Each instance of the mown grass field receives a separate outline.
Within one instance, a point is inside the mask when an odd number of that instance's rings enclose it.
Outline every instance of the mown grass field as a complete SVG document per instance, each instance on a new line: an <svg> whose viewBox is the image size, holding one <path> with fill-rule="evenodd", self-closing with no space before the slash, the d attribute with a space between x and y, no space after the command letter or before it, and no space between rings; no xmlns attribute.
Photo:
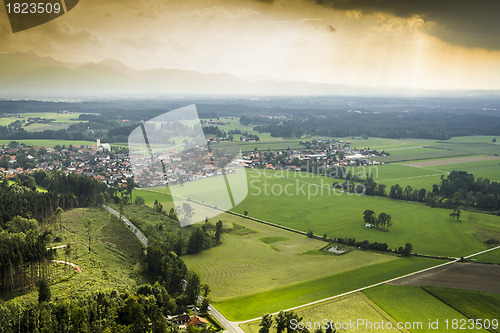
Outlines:
<svg viewBox="0 0 500 333"><path fill-rule="evenodd" d="M215 307L225 315L231 321L242 321L260 317L263 313L271 313L301 305L363 287L435 265L443 262L435 259L410 257L411 258L396 258L390 261L365 266L353 269L340 273L316 279L283 286L247 296L237 297L221 302L215 302Z"/></svg>
<svg viewBox="0 0 500 333"><path fill-rule="evenodd" d="M451 328L451 319L469 319L461 313L449 306L419 287L386 285L382 285L362 292L395 319L400 322L417 323L421 323L421 329L417 326L409 330L412 332L464 332L464 330ZM439 319L439 329L429 329L429 319L433 322ZM488 332L485 330L467 330L467 332ZM446 329L445 319L449 319L449 327Z"/></svg>
<svg viewBox="0 0 500 333"><path fill-rule="evenodd" d="M396 321L383 310L362 293L358 292L350 295L308 306L294 310L297 315L303 318L303 323L310 322L313 328L316 322L318 327L323 324L323 319L331 320L335 324L336 322L339 328L342 322L349 323L349 320L356 322L359 319L363 319L367 322L372 322L372 323L384 321L385 322L390 321L396 327ZM247 333L258 333L260 320L240 324L240 327ZM358 332L369 333L374 331L362 325L353 329L342 329L341 332ZM386 330L384 332L409 332L405 330L398 330L394 328ZM273 331L276 326L274 322L272 329ZM314 332L314 329L309 330Z"/></svg>
<svg viewBox="0 0 500 333"><path fill-rule="evenodd" d="M498 250L495 250L478 255L471 258L469 259L475 260L479 262L490 263L500 264L500 249L496 249Z"/></svg>
<svg viewBox="0 0 500 333"><path fill-rule="evenodd" d="M225 229L231 229L238 225L234 232L225 233L223 237L223 244L196 255L189 255L182 257L188 267L196 271L204 281L211 286L213 300L218 302L237 297L241 297L263 292L286 285L312 280L348 271L362 266L397 260L396 257L371 252L353 251L339 256L332 254L317 254L313 251L324 247L327 243L299 234L251 221L229 214L223 214L212 220L220 219L226 224Z"/></svg>
<svg viewBox="0 0 500 333"><path fill-rule="evenodd" d="M489 320L496 319L500 321L499 315L500 313L500 295L491 293L486 293L470 290L436 287L425 287L424 289L445 303L469 318L482 320L489 319ZM500 332L500 328L493 329L494 332Z"/></svg>

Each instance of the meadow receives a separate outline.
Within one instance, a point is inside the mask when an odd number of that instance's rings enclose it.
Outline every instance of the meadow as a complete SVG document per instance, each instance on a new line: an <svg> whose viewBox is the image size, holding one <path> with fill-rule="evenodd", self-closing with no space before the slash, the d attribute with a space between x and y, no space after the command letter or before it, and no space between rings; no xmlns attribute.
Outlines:
<svg viewBox="0 0 500 333"><path fill-rule="evenodd" d="M182 258L189 268L195 270L200 276L203 281L211 286L211 296L213 301L219 302L238 297L242 297L266 291L283 286L325 277L349 271L363 266L398 260L394 256L362 251L351 251L343 255L337 255L316 251L328 244L325 242L310 238L303 235L255 222L226 213L209 221L214 223L220 218L223 222L227 231L223 237L223 244L196 255L187 255ZM230 230L235 229L235 234ZM244 233L238 232L245 229Z"/></svg>
<svg viewBox="0 0 500 333"><path fill-rule="evenodd" d="M465 320L469 319L461 313L449 306L419 287L407 286L384 285L362 291L367 296L391 316L399 322L416 323L422 323L421 329L416 326L409 331L413 332L462 332L465 330L455 329L451 327L451 319ZM432 322L439 321L439 330L429 328L429 320ZM485 330L467 330L467 332L488 332ZM449 327L446 329L445 319L449 319Z"/></svg>
<svg viewBox="0 0 500 333"><path fill-rule="evenodd" d="M68 128L71 124L77 123L82 121L78 120L79 116L83 113L69 113L42 112L38 113L18 113L13 116L9 117L0 117L0 126L6 126L18 120L22 121L26 121L30 118L55 119L50 123L46 124L42 124L34 123L27 126L22 126L26 131L35 132L33 131L55 130L64 129Z"/></svg>
<svg viewBox="0 0 500 333"><path fill-rule="evenodd" d="M303 318L303 323L310 322L313 324L318 322L317 326L323 323L324 318L330 320L339 327L341 323L363 319L368 322L390 322L396 327L396 321L361 292L358 292L351 295L341 297L331 300L308 306L294 310L297 315ZM240 327L247 333L258 333L260 320L240 324ZM374 331L363 326L352 329L349 328L340 330L343 332L358 332L369 333ZM396 328L384 330L386 332L402 332ZM402 330L404 333L409 331ZM276 325L274 324L272 330Z"/></svg>
<svg viewBox="0 0 500 333"><path fill-rule="evenodd" d="M305 304L361 288L367 286L442 263L440 260L425 258L409 257L411 258L396 258L390 261L365 266L353 269L337 274L297 283L286 285L263 292L257 293L251 295L233 298L222 302L214 302L215 307L225 315L231 321L242 321L257 318L266 313L271 313Z"/></svg>
<svg viewBox="0 0 500 333"><path fill-rule="evenodd" d="M475 260L479 262L489 263L500 264L500 249L496 249L498 250L495 250L478 255L471 258L473 260Z"/></svg>
<svg viewBox="0 0 500 333"><path fill-rule="evenodd" d="M491 293L487 293L471 290L449 288L437 287L426 287L423 289L469 318L485 320L486 319L490 320L495 319L499 320L498 315L500 312L500 295ZM493 332L500 332L500 328L498 328Z"/></svg>
<svg viewBox="0 0 500 333"><path fill-rule="evenodd" d="M486 249L484 242L491 238L500 240L500 216L464 211L460 223L453 221L449 215L452 210L429 207L422 203L402 201L379 197L344 194L329 188L328 178L304 173L295 175L297 179L284 178L294 173L268 170L261 174L256 170L248 170L249 191L247 197L232 210L241 214L246 211L253 217L306 232L310 230L321 236L325 234L329 237L355 238L359 241L368 240L372 242L386 243L393 249L410 242L413 246L413 251L422 254L457 257L464 256ZM364 227L362 213L367 209L372 209L378 214L384 212L392 216L393 225L387 233ZM149 190L134 191L134 195L142 195L150 205L157 199L167 206L172 200L166 188L156 188ZM185 188L176 190L183 192ZM206 188L208 194L211 188Z"/></svg>
<svg viewBox="0 0 500 333"><path fill-rule="evenodd" d="M449 216L451 211L446 209L432 208L420 203L394 200L387 198L343 194L315 185L309 185L285 178L278 177L272 178L273 171L266 171L266 176L249 176L250 190L245 200L233 209L240 214L247 210L250 216L304 231L312 230L317 235L326 234L330 237L353 237L359 240L386 242L392 248L403 246L407 242L411 242L416 253L446 256L460 256L474 253L487 248L475 233L474 227L488 230L500 221L500 217L491 215L464 211L461 223L453 222ZM377 214L384 212L391 215L394 224L387 233L364 227L362 212L367 209L373 209ZM273 173L279 175L278 171Z"/></svg>

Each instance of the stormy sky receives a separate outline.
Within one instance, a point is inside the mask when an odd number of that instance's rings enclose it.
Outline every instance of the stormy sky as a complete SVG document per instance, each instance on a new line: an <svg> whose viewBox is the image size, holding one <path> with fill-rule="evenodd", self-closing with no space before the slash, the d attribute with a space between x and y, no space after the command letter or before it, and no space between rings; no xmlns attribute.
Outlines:
<svg viewBox="0 0 500 333"><path fill-rule="evenodd" d="M0 52L5 53L32 51L42 56L49 56L65 62L99 62L105 59L116 59L135 69L164 68L190 69L206 73L226 72L251 80L266 78L380 87L412 87L436 89L500 89L500 21L496 17L500 11L500 1L494 0L470 1L456 0L267 0L80 0L79 4L69 13L49 23L24 31L13 34L7 21L5 7L0 9Z"/></svg>

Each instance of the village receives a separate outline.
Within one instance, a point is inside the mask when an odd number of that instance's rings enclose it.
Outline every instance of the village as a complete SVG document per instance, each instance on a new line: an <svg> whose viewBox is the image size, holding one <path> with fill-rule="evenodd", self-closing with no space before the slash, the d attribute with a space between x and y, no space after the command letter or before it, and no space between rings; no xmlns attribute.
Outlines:
<svg viewBox="0 0 500 333"><path fill-rule="evenodd" d="M148 155L129 154L126 148L112 147L107 143L101 143L99 139L92 145L76 145L48 147L29 146L15 141L0 147L0 175L13 179L17 174L25 172L31 173L37 170L59 170L69 173L73 172L97 179L111 185L126 185L127 179L135 176L136 182L139 186L157 186L179 184L189 181L235 172L235 167L260 168L276 170L307 171L312 172L314 168L331 168L343 166L362 166L380 164L374 159L386 153L368 149L354 149L350 147L350 142L332 139L318 139L301 143L304 149L269 150L259 151L256 147L253 151L242 153L238 156L230 156L225 150L222 142L214 142L207 138L211 148L202 147L181 151L174 150L157 153L152 158ZM151 161L156 159L159 163L155 165Z"/></svg>

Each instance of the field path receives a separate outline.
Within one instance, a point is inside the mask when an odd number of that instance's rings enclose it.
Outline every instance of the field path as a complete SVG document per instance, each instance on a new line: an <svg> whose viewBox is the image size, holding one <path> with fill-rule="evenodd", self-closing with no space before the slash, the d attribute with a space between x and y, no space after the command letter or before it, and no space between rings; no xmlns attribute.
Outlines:
<svg viewBox="0 0 500 333"><path fill-rule="evenodd" d="M460 258L453 258L453 260L447 262L442 264L411 273L404 275L391 279L377 283L344 293L326 298L305 304L291 308L282 310L283 311L289 311L305 307L311 305L326 301L335 299L344 296L368 289L385 284L389 283L394 282L401 279L406 278L442 267L454 264L460 260ZM465 259L481 254L495 250L500 249L500 245L496 247L492 248L469 255L463 258ZM237 324L245 323L255 321L260 319L261 317L251 319L239 322ZM273 316L279 313L279 312L272 313Z"/></svg>
<svg viewBox="0 0 500 333"><path fill-rule="evenodd" d="M84 270L81 267L73 263L61 260L52 260L52 262L64 264L72 267L79 273L80 273Z"/></svg>

